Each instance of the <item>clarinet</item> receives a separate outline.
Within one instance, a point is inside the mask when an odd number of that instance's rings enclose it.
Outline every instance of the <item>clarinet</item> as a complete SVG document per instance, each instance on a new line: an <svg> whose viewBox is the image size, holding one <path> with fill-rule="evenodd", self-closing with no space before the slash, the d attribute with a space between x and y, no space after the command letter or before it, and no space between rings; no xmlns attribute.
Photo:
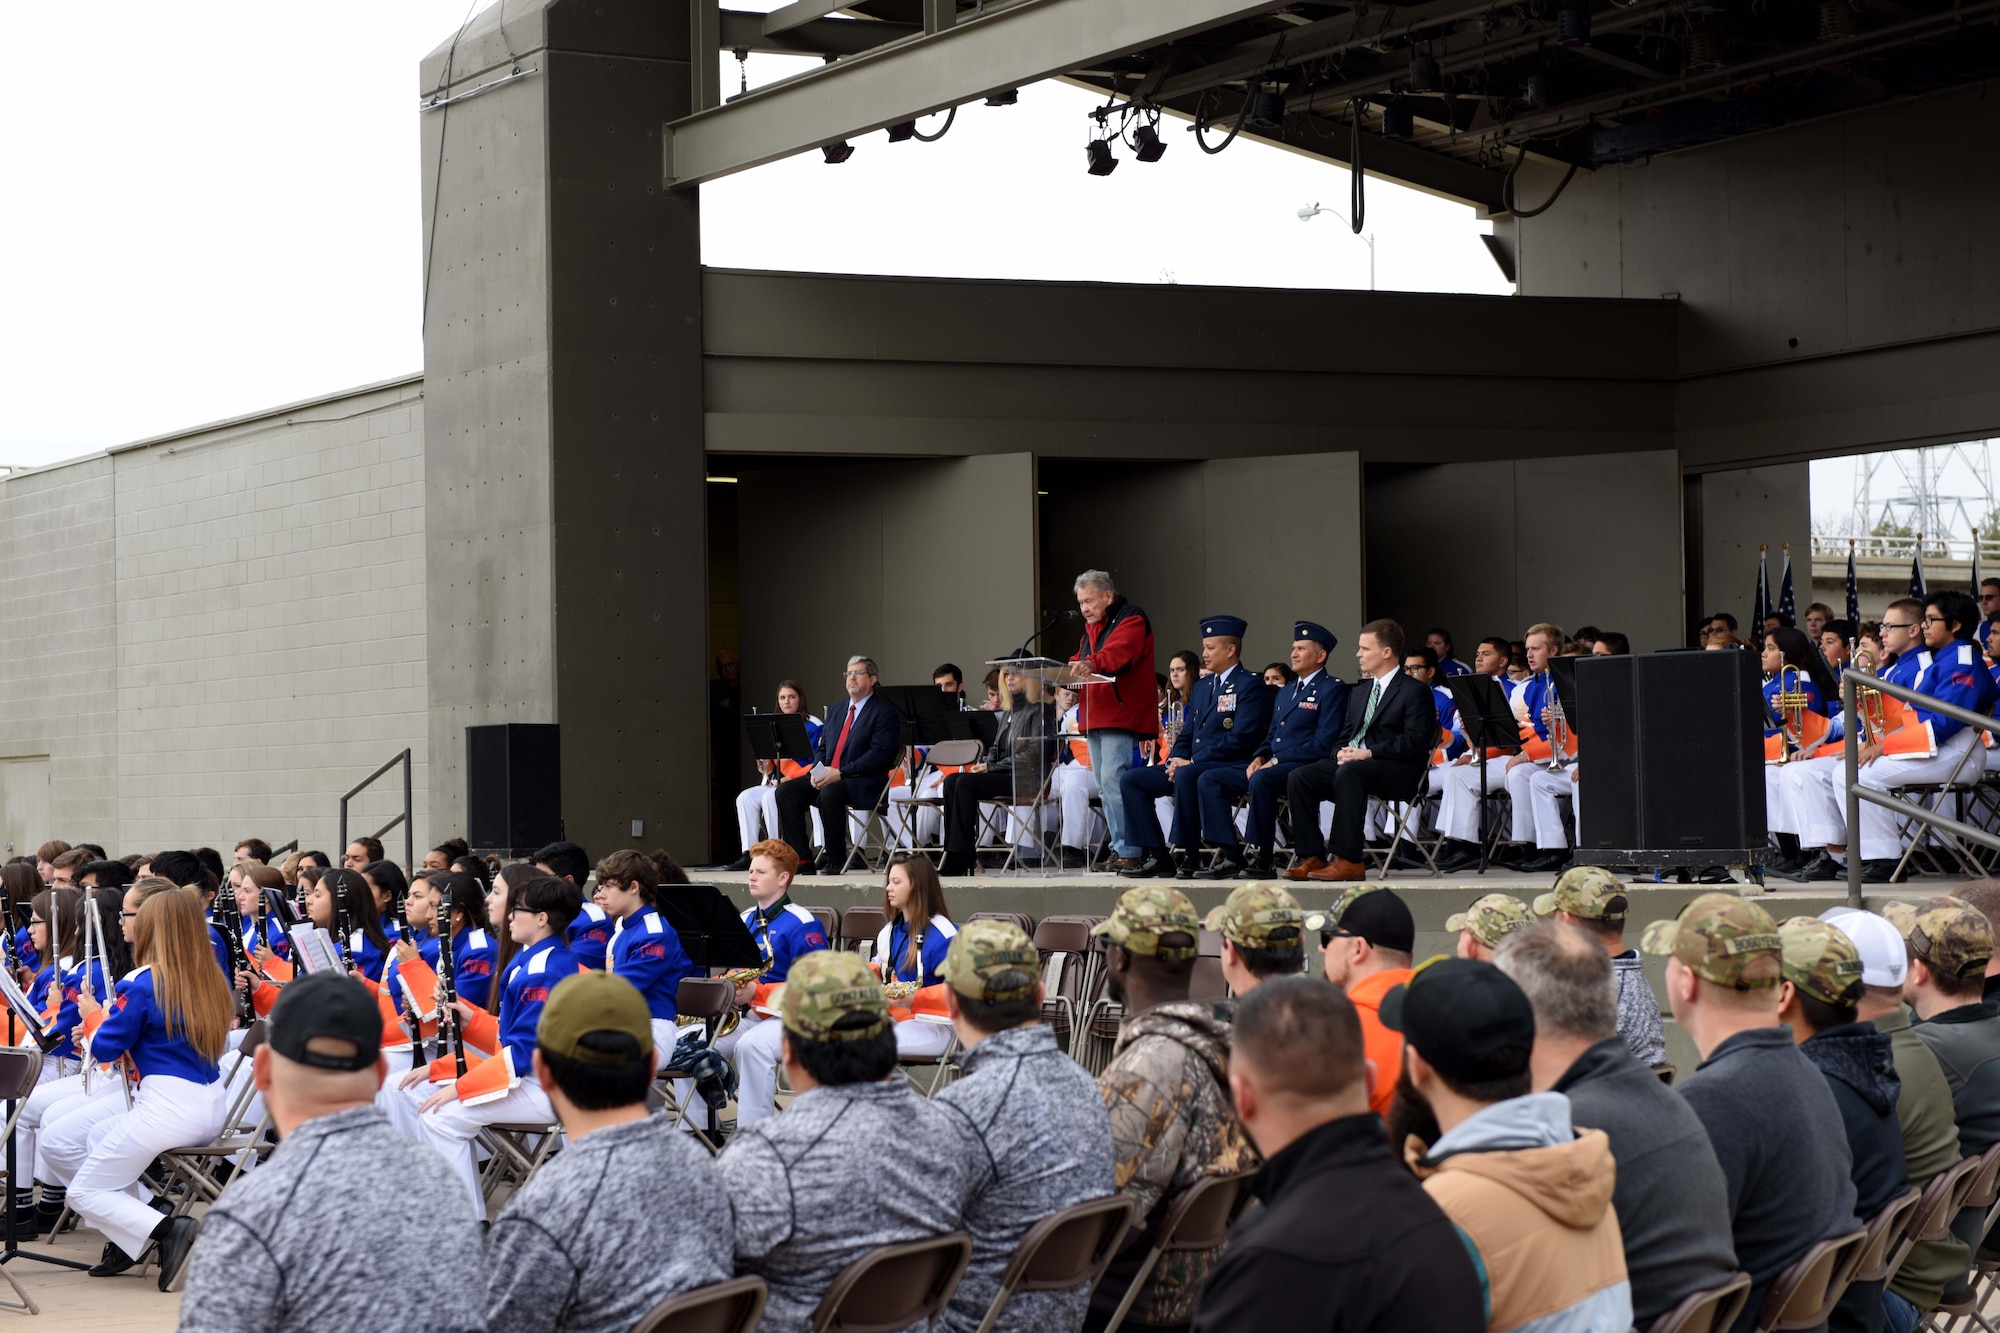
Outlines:
<svg viewBox="0 0 2000 1333"><path fill-rule="evenodd" d="M437 932L439 944L439 988L438 1014L440 1050L449 1049L454 1057L457 1076L463 1078L468 1070L459 1015L450 1007L456 1002L455 965L452 950L452 915L454 911L451 886L441 886L437 915Z"/></svg>
<svg viewBox="0 0 2000 1333"><path fill-rule="evenodd" d="M251 962L243 935L240 908L232 897L218 914L218 924L224 936L225 948L230 958L233 972L239 967L245 974L251 971ZM247 1026L254 1016L247 987L238 983L232 974L231 981L232 992L238 1018Z"/></svg>
<svg viewBox="0 0 2000 1333"><path fill-rule="evenodd" d="M336 925L338 933L338 949L344 971L352 972L355 966L351 952L350 941L352 929L348 903L348 890L344 873L342 878L336 882L335 890L337 910Z"/></svg>
<svg viewBox="0 0 2000 1333"><path fill-rule="evenodd" d="M414 997L408 986L403 985L405 1004L409 1012L411 1033L412 1069L423 1069L426 1065L421 1028L421 1014ZM407 898L399 906L397 918L398 935L401 941L415 946L414 933L407 920ZM389 966L395 966L395 960L392 953Z"/></svg>

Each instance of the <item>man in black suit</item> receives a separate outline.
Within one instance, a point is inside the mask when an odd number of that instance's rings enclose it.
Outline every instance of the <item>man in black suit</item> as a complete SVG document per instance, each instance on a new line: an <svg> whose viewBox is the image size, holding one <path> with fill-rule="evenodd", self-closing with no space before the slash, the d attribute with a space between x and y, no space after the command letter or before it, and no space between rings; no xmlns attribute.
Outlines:
<svg viewBox="0 0 2000 1333"><path fill-rule="evenodd" d="M1287 783L1293 845L1299 860L1286 874L1292 880L1347 881L1364 879L1364 819L1369 796L1395 801L1411 801L1422 779L1439 729L1436 705L1430 689L1401 671L1406 636L1397 621L1372 620L1359 632L1356 656L1362 678L1349 694L1340 746L1334 757L1293 770ZM1334 860L1326 862L1318 825L1318 805L1329 798L1335 804L1331 840Z"/></svg>
<svg viewBox="0 0 2000 1333"><path fill-rule="evenodd" d="M888 703L874 697L879 671L872 658L857 656L850 658L844 678L849 701L839 713L829 715L817 741L817 763L809 774L779 783L774 795L782 838L800 855L798 874L838 873L847 858L847 817L850 806L871 810L884 790L901 742L901 718ZM808 811L815 806L821 811L826 851L817 865L812 861Z"/></svg>

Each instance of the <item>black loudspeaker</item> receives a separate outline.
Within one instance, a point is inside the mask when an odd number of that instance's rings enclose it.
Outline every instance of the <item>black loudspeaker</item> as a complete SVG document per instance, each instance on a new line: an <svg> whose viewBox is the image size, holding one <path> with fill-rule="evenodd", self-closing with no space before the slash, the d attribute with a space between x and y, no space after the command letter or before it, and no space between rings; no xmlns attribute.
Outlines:
<svg viewBox="0 0 2000 1333"><path fill-rule="evenodd" d="M1604 860L1653 865L1743 864L1767 842L1759 659L1750 651L1675 651L1643 655L1581 658L1577 664L1577 730L1581 763L1581 845L1585 851L1609 850L1636 854Z"/></svg>
<svg viewBox="0 0 2000 1333"><path fill-rule="evenodd" d="M499 724L466 727L467 840L475 850L524 855L562 838L559 727L554 724Z"/></svg>

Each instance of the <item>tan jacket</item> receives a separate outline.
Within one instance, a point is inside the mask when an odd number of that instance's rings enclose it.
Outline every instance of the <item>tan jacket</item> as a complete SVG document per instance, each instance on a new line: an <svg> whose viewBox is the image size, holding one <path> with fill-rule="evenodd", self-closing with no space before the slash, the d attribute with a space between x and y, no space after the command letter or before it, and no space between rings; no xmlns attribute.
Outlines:
<svg viewBox="0 0 2000 1333"><path fill-rule="evenodd" d="M1491 1333L1520 1329L1541 1333L1627 1330L1631 1321L1630 1292L1617 1216L1611 1206L1616 1167L1604 1132L1570 1130L1566 1101L1557 1094L1538 1094L1491 1106L1438 1140L1432 1151L1451 1150L1434 1162L1413 1151L1410 1163L1435 1201L1471 1240L1486 1271L1491 1293ZM1540 1129L1546 1146L1508 1146L1531 1143Z"/></svg>

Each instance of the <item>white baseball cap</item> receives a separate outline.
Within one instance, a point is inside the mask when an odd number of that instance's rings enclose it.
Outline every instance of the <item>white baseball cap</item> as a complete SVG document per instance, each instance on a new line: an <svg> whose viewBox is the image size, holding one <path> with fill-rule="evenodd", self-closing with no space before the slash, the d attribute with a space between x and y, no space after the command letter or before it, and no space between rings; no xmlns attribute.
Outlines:
<svg viewBox="0 0 2000 1333"><path fill-rule="evenodd" d="M1819 919L1837 927L1853 941L1863 966L1862 981L1871 987L1902 987L1906 975L1908 958L1904 938L1892 924L1880 915L1847 907L1834 907L1821 913Z"/></svg>

